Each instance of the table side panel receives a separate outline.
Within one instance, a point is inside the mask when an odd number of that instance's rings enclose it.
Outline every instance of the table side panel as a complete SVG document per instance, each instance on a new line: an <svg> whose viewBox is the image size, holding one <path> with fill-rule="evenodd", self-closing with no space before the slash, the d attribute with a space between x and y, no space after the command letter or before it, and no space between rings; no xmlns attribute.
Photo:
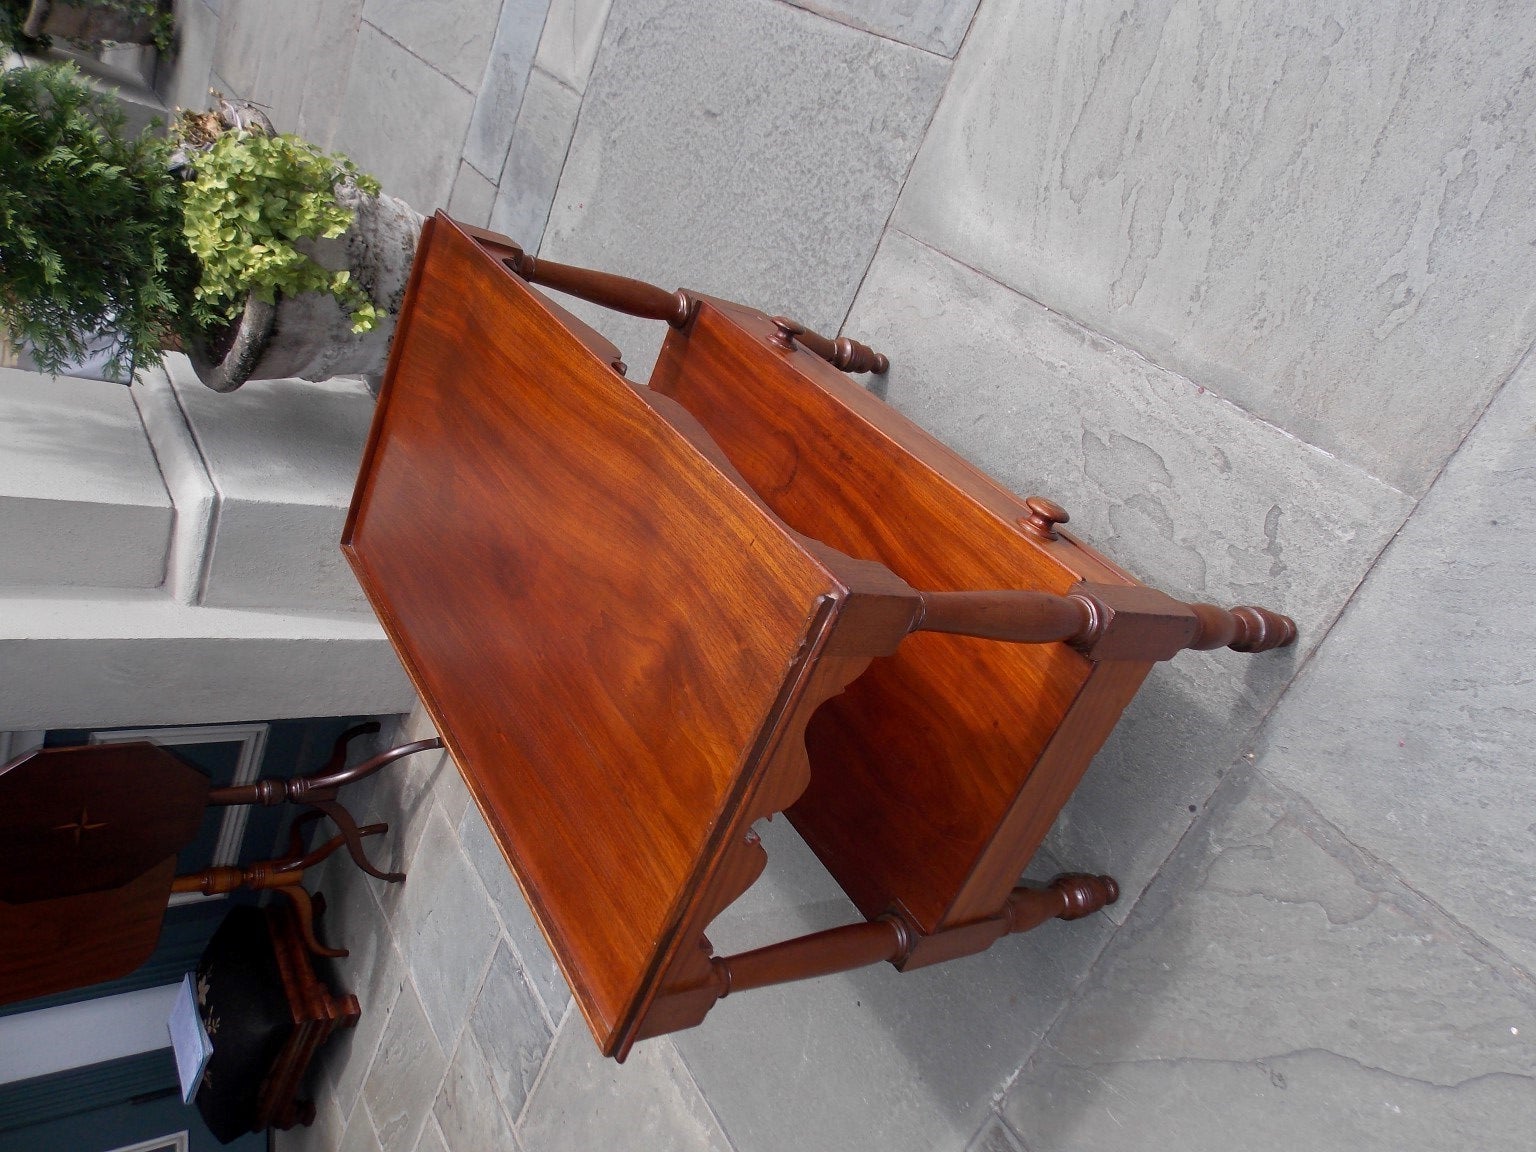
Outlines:
<svg viewBox="0 0 1536 1152"><path fill-rule="evenodd" d="M355 501L348 554L541 923L600 1044L609 1049L676 933L690 889L717 851L722 819L755 769L744 757L767 718L822 596L839 590L781 527L653 413L627 383L566 332L530 292L456 229L438 220L397 345L364 475Z"/></svg>
<svg viewBox="0 0 1536 1152"><path fill-rule="evenodd" d="M809 724L812 782L789 816L865 916L901 904L926 931L994 913L1124 705L1122 690L1106 681L1096 665L1064 645L1018 645L918 632L822 708ZM775 329L756 312L708 301L689 332L669 338L651 385L681 401L700 420L770 507L792 527L855 556L880 560L913 586L924 590L1027 589L1064 593L1080 580L1130 584L1132 578L1069 538L1039 541L1018 526L1024 503L809 352L783 352L768 341ZM1052 741L1068 723L1097 738L1087 747ZM767 360L773 371L748 369ZM1043 798L1055 807L1034 811Z"/></svg>

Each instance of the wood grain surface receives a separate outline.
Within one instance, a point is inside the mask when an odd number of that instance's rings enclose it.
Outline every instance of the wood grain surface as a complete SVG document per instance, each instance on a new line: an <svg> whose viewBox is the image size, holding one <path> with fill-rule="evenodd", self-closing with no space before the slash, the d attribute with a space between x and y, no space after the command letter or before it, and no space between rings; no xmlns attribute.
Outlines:
<svg viewBox="0 0 1536 1152"><path fill-rule="evenodd" d="M0 901L0 1003L12 1003L116 979L129 974L150 958L159 936L176 862L173 854L118 888L19 904Z"/></svg>
<svg viewBox="0 0 1536 1152"><path fill-rule="evenodd" d="M211 785L207 775L169 751L146 741L34 749L0 768L0 900L18 903L113 889L125 884L179 851L198 835Z"/></svg>
<svg viewBox="0 0 1536 1152"><path fill-rule="evenodd" d="M740 880L714 883L728 850L751 853L743 807L782 738L780 714L803 695L803 655L824 643L847 600L848 589L756 500L733 483L647 399L559 324L542 299L443 217L424 238L345 536L345 548L571 982L578 1004L606 1052L625 1048L683 943L694 951L712 899L735 896Z"/></svg>
<svg viewBox="0 0 1536 1152"><path fill-rule="evenodd" d="M1063 644L1002 644L970 637L918 633L822 708L809 725L812 784L790 812L794 824L867 918L900 907L927 933L997 913L1065 800L1150 667L1145 661L1097 665ZM1062 531L1050 539L1027 529L1031 508L809 351L780 348L774 323L750 309L705 299L689 332L669 334L650 385L680 401L695 415L765 501L793 528L854 556L882 562L915 588L943 592L1006 588L1064 594L1080 583L1134 585L1130 577Z"/></svg>
<svg viewBox="0 0 1536 1152"><path fill-rule="evenodd" d="M1116 898L1113 879L1076 873L1040 890L1014 884L1155 660L1191 646L1273 647L1295 636L1291 621L1260 609L1185 605L1144 586L1062 530L1070 515L1041 494L1019 499L836 370L886 366L856 341L814 339L795 322L693 294L533 260L508 239L437 216L424 231L343 545L545 933L602 1052L622 1059L636 1040L696 1024L728 992L884 960L906 969L956 958L1049 917L1084 916ZM705 935L710 922L757 879L767 861L751 824L783 810L869 922L719 958ZM671 325L648 389L625 382L617 349L525 281L529 280Z"/></svg>

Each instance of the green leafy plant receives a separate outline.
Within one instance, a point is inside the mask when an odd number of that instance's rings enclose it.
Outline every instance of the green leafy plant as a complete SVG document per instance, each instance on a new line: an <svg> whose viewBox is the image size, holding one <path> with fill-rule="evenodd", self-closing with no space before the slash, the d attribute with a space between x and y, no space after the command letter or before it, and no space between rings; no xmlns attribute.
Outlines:
<svg viewBox="0 0 1536 1152"><path fill-rule="evenodd" d="M182 235L182 211L177 185L168 170L169 144L150 135L128 136L116 105L94 93L68 64L0 72L0 237L0 321L14 338L29 344L40 368L55 372L86 354L86 342L98 334L111 333L108 371L115 375L127 367L156 363L185 328L183 301L191 301L199 272Z"/></svg>
<svg viewBox="0 0 1536 1152"><path fill-rule="evenodd" d="M367 331L378 319L373 303L345 270L328 270L298 248L300 241L339 237L352 223L353 213L337 201L335 187L348 180L367 193L377 193L379 185L342 156L325 154L294 135L269 135L253 127L220 133L205 150L193 152L189 161L194 177L183 186L184 234L189 248L201 264L201 279L192 296L191 317L199 327L210 332L237 319L250 292L271 304L280 293L329 292L351 315L354 331Z"/></svg>
<svg viewBox="0 0 1536 1152"><path fill-rule="evenodd" d="M354 212L338 199L337 189L349 183L362 193L377 194L379 185L342 156L328 155L295 137L274 135L235 116L230 128L217 113L183 114L174 142L149 133L130 137L113 102L97 94L66 64L0 72L0 271L0 322L15 341L27 345L41 369L57 373L110 340L107 371L113 378L162 360L164 350L197 338L212 343L239 318L249 294L273 304L280 295L328 292L348 311L355 331L367 331L378 319L374 304L347 272L325 269L306 252L307 242L340 236L353 222Z"/></svg>
<svg viewBox="0 0 1536 1152"><path fill-rule="evenodd" d="M173 45L174 15L161 0L93 0L97 6L119 12L128 17L148 20L153 43L160 52L169 52Z"/></svg>
<svg viewBox="0 0 1536 1152"><path fill-rule="evenodd" d="M49 45L46 39L28 37L24 35L22 29L27 17L30 5L28 0L0 0L0 54L15 51L37 55L46 52Z"/></svg>
<svg viewBox="0 0 1536 1152"><path fill-rule="evenodd" d="M146 26L152 43L162 52L171 51L174 41L174 16L168 5L159 0L75 0L70 7L95 9L116 14L142 29ZM0 48L8 48L42 56L53 43L50 36L26 37L21 32L32 6L30 0L0 0ZM70 37L69 42L87 50L100 41Z"/></svg>

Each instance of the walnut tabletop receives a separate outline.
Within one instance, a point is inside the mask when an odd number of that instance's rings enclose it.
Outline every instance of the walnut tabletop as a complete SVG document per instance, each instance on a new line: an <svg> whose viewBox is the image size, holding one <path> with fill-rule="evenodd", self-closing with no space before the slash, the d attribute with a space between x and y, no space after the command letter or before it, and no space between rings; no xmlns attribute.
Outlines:
<svg viewBox="0 0 1536 1152"><path fill-rule="evenodd" d="M807 657L834 637L846 587L678 428L665 400L633 387L565 328L550 306L446 221L437 220L417 261L410 308L401 323L346 536L347 551L570 980L577 1002L606 1052L622 1047L676 950L698 944L681 936L732 845L750 852L751 793L787 735L780 725L790 701L806 692Z"/></svg>
<svg viewBox="0 0 1536 1152"><path fill-rule="evenodd" d="M1186 647L1273 647L1295 634L1271 612L1182 604L1147 588L1058 530L1064 511L1010 495L848 380L836 368L884 370L884 358L849 340L831 341L744 307L533 260L502 236L459 226L441 213L424 229L342 545L518 882L603 1053L622 1058L637 1039L697 1023L723 994L883 960L910 968L982 949L1004 933L1098 909L1116 893L1108 877L1067 876L1047 890L1015 888L1018 875L1152 663ZM751 823L784 809L868 920L731 958L713 956L707 924L755 880L766 862ZM672 324L650 388L627 382L615 348L538 291L538 283Z"/></svg>

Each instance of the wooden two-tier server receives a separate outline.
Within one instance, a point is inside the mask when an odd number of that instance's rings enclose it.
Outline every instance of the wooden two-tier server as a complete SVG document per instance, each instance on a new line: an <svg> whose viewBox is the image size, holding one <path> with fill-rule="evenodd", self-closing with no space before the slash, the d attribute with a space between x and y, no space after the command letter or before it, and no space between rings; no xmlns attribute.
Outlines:
<svg viewBox="0 0 1536 1152"><path fill-rule="evenodd" d="M1068 516L1050 501L1010 494L838 371L884 370L883 358L849 339L831 341L747 307L534 260L507 239L438 217L424 231L343 546L515 875L603 1052L622 1059L637 1040L698 1024L720 996L885 960L904 970L983 950L1004 934L1094 911L1117 897L1110 877L1066 875L1044 889L1017 886L1017 878L1153 663L1186 648L1271 649L1294 639L1292 621L1262 609L1183 604L1145 586L1059 529ZM714 956L705 928L757 878L767 860L751 825L783 810L866 920L729 958ZM649 388L626 381L618 350L531 285L544 285L671 325Z"/></svg>

